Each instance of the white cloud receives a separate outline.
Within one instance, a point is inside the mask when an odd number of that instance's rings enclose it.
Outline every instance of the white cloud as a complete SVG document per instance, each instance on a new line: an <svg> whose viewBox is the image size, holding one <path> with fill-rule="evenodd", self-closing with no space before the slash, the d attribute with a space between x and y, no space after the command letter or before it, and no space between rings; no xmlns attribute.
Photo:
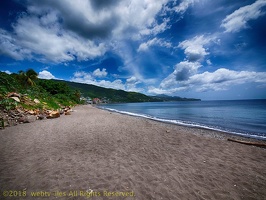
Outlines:
<svg viewBox="0 0 266 200"><path fill-rule="evenodd" d="M266 72L242 71L237 71L221 68L213 72L203 72L205 73L191 75L188 79L182 80L177 80L175 72L171 74L166 78L162 81L159 88L149 88L149 92L159 94L164 94L162 93L168 94L179 91L184 90L195 90L199 92L227 90L229 87L246 83L256 83L263 86L266 82Z"/></svg>
<svg viewBox="0 0 266 200"><path fill-rule="evenodd" d="M207 61L206 59L206 63L209 65L212 65L212 63L210 59L209 59Z"/></svg>
<svg viewBox="0 0 266 200"><path fill-rule="evenodd" d="M190 6L192 6L200 0L183 0L179 5L174 7L173 9L175 12L183 14L189 7Z"/></svg>
<svg viewBox="0 0 266 200"><path fill-rule="evenodd" d="M22 60L25 58L30 58L30 51L24 48L17 44L17 40L15 39L13 35L10 34L6 31L2 29L0 29L0 46L1 46L0 50L0 54L2 54L10 57L16 60Z"/></svg>
<svg viewBox="0 0 266 200"><path fill-rule="evenodd" d="M38 78L45 79L58 79L48 71L46 70L44 70L40 72L39 71Z"/></svg>
<svg viewBox="0 0 266 200"><path fill-rule="evenodd" d="M169 18L165 18L163 22L161 24L157 24L157 22L156 22L151 26L153 27L150 27L143 29L140 31L139 30L140 35L136 37L137 39L141 37L143 34L143 36L148 35L156 35L162 32L163 32L171 27L168 23L170 20Z"/></svg>
<svg viewBox="0 0 266 200"><path fill-rule="evenodd" d="M140 35L148 35L152 34L154 35L164 31L164 30L168 28L167 24L167 20L158 25L155 19L156 15L160 12L163 7L169 0L158 0L154 1L150 0L133 0L135 1L128 0L124 0L116 7L115 12L119 17L120 21L119 25L114 31L114 35L124 38L130 38L128 37L140 39Z"/></svg>
<svg viewBox="0 0 266 200"><path fill-rule="evenodd" d="M95 85L102 87L109 88L125 90L125 87L122 81L123 80L117 79L113 81L100 80L96 80L91 74L83 71L79 71L74 73L74 76L70 81L81 83L83 83Z"/></svg>
<svg viewBox="0 0 266 200"><path fill-rule="evenodd" d="M138 34L142 31L148 29L150 30L150 34L163 31L166 27L164 23L158 25L156 22L155 17L169 0L158 0L154 1L148 0L110 0L106 1L86 0L88 1L81 0L77 0L74 2L70 0L59 1L49 0L40 0L37 2L33 0L30 0L30 10L32 13L41 14L49 12L49 9L55 11L63 20L64 28L68 29L82 36L90 39L95 38L106 38L114 35L117 38L122 38ZM53 19L53 16L49 17ZM159 26L161 28L155 28Z"/></svg>
<svg viewBox="0 0 266 200"><path fill-rule="evenodd" d="M100 80L102 81L96 81L94 85L96 85L107 88L111 88L121 90L126 90L126 89L122 81L123 80L117 79L113 81Z"/></svg>
<svg viewBox="0 0 266 200"><path fill-rule="evenodd" d="M137 78L133 76L127 79L125 83L120 79L117 79L113 81L101 80L95 78L95 76L90 73L89 73L82 71L78 71L80 72L75 72L73 77L70 81L76 82L89 84L96 85L101 87L110 88L121 90L139 92L144 92L144 90L143 88L139 88L136 86L142 82Z"/></svg>
<svg viewBox="0 0 266 200"><path fill-rule="evenodd" d="M13 33L0 30L0 43L2 47L0 53L4 54L18 60L29 59L35 59L42 62L49 62L51 61L56 63L72 61L76 59L80 61L88 60L103 55L108 49L112 48L111 41L115 40L121 42L125 39L132 38L140 38L141 35L155 35L162 32L168 28L168 19L158 24L155 18L161 10L168 0L159 0L155 1L147 0L129 0L117 1L113 0L105 1L96 1L92 0L88 1L78 0L74 1L68 0L63 1L45 0L34 1L30 0L27 3L27 13L20 16L17 21L13 23Z"/></svg>
<svg viewBox="0 0 266 200"><path fill-rule="evenodd" d="M8 70L4 70L6 71L1 70L1 72L4 72L8 74L9 74L13 73Z"/></svg>
<svg viewBox="0 0 266 200"><path fill-rule="evenodd" d="M17 37L14 38L15 42L29 51L31 55L36 54L41 56L42 61L48 60L56 62L65 62L74 60L76 55L78 60L85 60L96 57L101 55L105 52L105 48L103 44L95 45L92 41L86 40L80 37L65 31L61 30L59 23L57 22L50 27L46 27L41 24L40 20L36 17L24 17L19 19L17 23L14 28Z"/></svg>
<svg viewBox="0 0 266 200"><path fill-rule="evenodd" d="M250 20L258 19L257 18L265 14L265 12L262 12L261 9L266 5L266 1L264 0L257 0L257 1L250 5L249 5L242 7L235 11L231 14L226 16L226 17L222 22L221 27L225 28L225 32L237 32L248 27L246 23Z"/></svg>
<svg viewBox="0 0 266 200"><path fill-rule="evenodd" d="M134 76L131 77L126 80L127 84L128 83L132 84L138 82L138 79Z"/></svg>
<svg viewBox="0 0 266 200"><path fill-rule="evenodd" d="M93 72L93 76L100 78L106 77L108 73L107 73L105 68L102 69L102 72L99 68L97 69Z"/></svg>
<svg viewBox="0 0 266 200"><path fill-rule="evenodd" d="M143 82L141 81L137 78L138 77L133 76L131 77L127 79L126 78L126 82L125 86L127 91L142 92L144 92L144 89L142 88L137 88L137 85Z"/></svg>
<svg viewBox="0 0 266 200"><path fill-rule="evenodd" d="M160 87L163 88L168 88L174 86L179 82L187 81L193 75L197 73L198 68L202 67L201 66L200 63L196 62L192 62L185 61L178 63L175 67L175 69L173 73L172 73L166 78L161 82Z"/></svg>
<svg viewBox="0 0 266 200"><path fill-rule="evenodd" d="M206 49L205 46L209 44L210 42L215 40L215 37L213 36L206 36L202 35L200 36L196 36L190 40L186 40L180 43L179 43L178 47L184 49L187 59L191 62L199 61L203 59L205 56L209 54Z"/></svg>
<svg viewBox="0 0 266 200"><path fill-rule="evenodd" d="M185 90L188 88L186 87L170 88L169 89L165 88L164 89L162 88L158 88L151 86L149 87L147 92L150 94L162 94L171 95L179 91Z"/></svg>
<svg viewBox="0 0 266 200"><path fill-rule="evenodd" d="M140 45L137 51L146 51L148 50L150 46L155 46L155 45L164 47L169 48L173 45L169 42L163 41L162 39L154 38L144 43L140 44Z"/></svg>
<svg viewBox="0 0 266 200"><path fill-rule="evenodd" d="M189 81L184 84L188 85L199 86L196 90L199 91L216 90L215 91L223 90L227 90L229 86L237 85L242 84L249 82L260 83L266 83L266 72L260 72L240 71L236 71L223 68L221 68L217 70L211 73L212 72L205 72L201 74L197 74L191 77Z"/></svg>

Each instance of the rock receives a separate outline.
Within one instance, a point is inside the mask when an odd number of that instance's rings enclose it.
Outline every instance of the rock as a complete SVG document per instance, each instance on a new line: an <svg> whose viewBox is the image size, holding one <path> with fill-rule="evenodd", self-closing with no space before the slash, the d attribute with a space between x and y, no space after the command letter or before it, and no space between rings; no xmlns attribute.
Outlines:
<svg viewBox="0 0 266 200"><path fill-rule="evenodd" d="M22 96L21 98L21 102L23 102L23 103L28 105L31 106L35 106L35 104L30 98L26 96Z"/></svg>
<svg viewBox="0 0 266 200"><path fill-rule="evenodd" d="M17 108L17 112L20 113L24 113L24 111L20 110L22 109Z"/></svg>
<svg viewBox="0 0 266 200"><path fill-rule="evenodd" d="M26 114L27 113L31 115L37 115L41 112L37 109L35 110L26 110Z"/></svg>
<svg viewBox="0 0 266 200"><path fill-rule="evenodd" d="M37 104L41 103L40 102L38 99L34 99L34 102Z"/></svg>
<svg viewBox="0 0 266 200"><path fill-rule="evenodd" d="M9 119L8 122L9 126L13 126L17 125L17 120L15 119Z"/></svg>
<svg viewBox="0 0 266 200"><path fill-rule="evenodd" d="M26 122L26 116L21 116L18 120L19 123L24 123L25 120Z"/></svg>
<svg viewBox="0 0 266 200"><path fill-rule="evenodd" d="M42 114L41 114L37 116L37 119L41 120L46 119L46 116Z"/></svg>
<svg viewBox="0 0 266 200"><path fill-rule="evenodd" d="M65 115L71 115L71 112L69 110L65 112Z"/></svg>
<svg viewBox="0 0 266 200"><path fill-rule="evenodd" d="M44 113L47 115L51 115L49 114L53 112L50 110L44 110Z"/></svg>
<svg viewBox="0 0 266 200"><path fill-rule="evenodd" d="M16 112L11 110L9 113L9 115L12 117L14 117L18 114L14 113Z"/></svg>
<svg viewBox="0 0 266 200"><path fill-rule="evenodd" d="M35 111L31 110L30 110L27 112L31 115L35 115L36 114Z"/></svg>
<svg viewBox="0 0 266 200"><path fill-rule="evenodd" d="M60 111L60 115L64 114L64 110L61 109Z"/></svg>
<svg viewBox="0 0 266 200"><path fill-rule="evenodd" d="M23 116L18 119L18 122L21 123L31 123L35 121L36 121L36 116L30 115L25 115L27 116Z"/></svg>
<svg viewBox="0 0 266 200"><path fill-rule="evenodd" d="M9 125L10 124L6 121L4 121L4 127L8 127Z"/></svg>
<svg viewBox="0 0 266 200"><path fill-rule="evenodd" d="M11 98L18 102L20 102L20 99L17 97L9 97Z"/></svg>
<svg viewBox="0 0 266 200"><path fill-rule="evenodd" d="M32 123L32 122L36 121L37 117L36 119L36 116L34 116L30 115L32 116L27 116L27 121L28 123Z"/></svg>
<svg viewBox="0 0 266 200"><path fill-rule="evenodd" d="M3 128L10 126L9 121L8 123L8 118L2 118L1 116L0 121L0 127Z"/></svg>
<svg viewBox="0 0 266 200"><path fill-rule="evenodd" d="M22 96L20 94L13 92L11 92L7 94L7 97L16 97L20 98Z"/></svg>
<svg viewBox="0 0 266 200"><path fill-rule="evenodd" d="M47 118L49 119L56 118L60 117L60 113L57 111L52 111L48 116Z"/></svg>

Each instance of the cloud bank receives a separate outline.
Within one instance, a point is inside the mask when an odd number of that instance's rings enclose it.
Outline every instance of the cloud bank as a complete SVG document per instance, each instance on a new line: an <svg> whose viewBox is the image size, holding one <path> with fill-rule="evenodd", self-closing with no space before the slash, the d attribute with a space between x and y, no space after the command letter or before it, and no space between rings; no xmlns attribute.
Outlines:
<svg viewBox="0 0 266 200"><path fill-rule="evenodd" d="M91 0L87 1L81 0L74 1L68 0L42 0L38 1L30 0L26 3L27 13L21 14L13 25L13 32L8 32L0 28L0 43L2 47L0 53L17 60L32 59L42 62L52 62L56 63L74 61L72 60L84 61L96 58L103 55L112 48L110 41L119 39L122 43L125 38L139 38L144 35L156 34L167 29L167 21L158 24L155 17L167 1L167 0L150 1L146 0L134 0L136 1L126 0L122 1L118 0L102 1Z"/></svg>
<svg viewBox="0 0 266 200"><path fill-rule="evenodd" d="M226 17L222 22L221 27L225 28L225 32L237 32L241 30L242 29L248 28L248 24L247 26L248 21L256 19L265 14L266 13L261 10L265 5L266 7L266 1L264 0L257 0L257 1L250 5L249 5L242 7L235 11L231 14L227 16Z"/></svg>

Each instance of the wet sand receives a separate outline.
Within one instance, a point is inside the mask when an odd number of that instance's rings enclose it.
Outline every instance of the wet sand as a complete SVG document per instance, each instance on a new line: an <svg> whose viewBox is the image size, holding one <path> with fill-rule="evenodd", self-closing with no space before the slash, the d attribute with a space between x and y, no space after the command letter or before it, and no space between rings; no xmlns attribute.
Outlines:
<svg viewBox="0 0 266 200"><path fill-rule="evenodd" d="M266 149L226 141L226 135L217 132L162 123L146 119L109 112L86 105L75 107L70 116L62 116L56 119L46 120L10 127L0 131L0 199L130 199L139 200L162 199L180 200L207 199L251 199L258 200L266 198Z"/></svg>

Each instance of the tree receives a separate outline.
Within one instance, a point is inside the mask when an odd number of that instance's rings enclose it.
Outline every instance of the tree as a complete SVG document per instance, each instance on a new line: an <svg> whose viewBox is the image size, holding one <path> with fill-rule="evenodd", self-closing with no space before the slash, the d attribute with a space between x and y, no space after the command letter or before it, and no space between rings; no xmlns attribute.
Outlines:
<svg viewBox="0 0 266 200"><path fill-rule="evenodd" d="M77 101L80 101L81 95L80 91L79 90L75 90L74 95L75 96Z"/></svg>
<svg viewBox="0 0 266 200"><path fill-rule="evenodd" d="M37 79L38 79L38 75L37 72L36 72L32 69L28 69L26 72L22 70L19 71L18 78L24 85L25 86L32 86L36 85L34 81Z"/></svg>

